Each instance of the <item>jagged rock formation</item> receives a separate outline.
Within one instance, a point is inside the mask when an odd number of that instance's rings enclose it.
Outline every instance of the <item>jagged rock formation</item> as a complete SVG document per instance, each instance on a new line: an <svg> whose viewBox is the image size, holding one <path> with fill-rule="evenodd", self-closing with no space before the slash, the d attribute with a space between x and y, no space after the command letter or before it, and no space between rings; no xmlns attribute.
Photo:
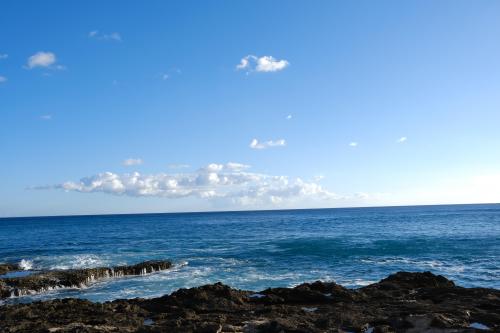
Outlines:
<svg viewBox="0 0 500 333"><path fill-rule="evenodd" d="M267 333L332 332L456 332L500 332L500 291L493 289L459 287L446 278L428 273L411 273L399 272L377 283L355 290L347 289L334 283L315 282L302 284L294 288L272 288L258 293L233 289L220 283L189 289L181 289L170 295L152 299L118 300L101 304L77 299L66 299L0 307L0 332L174 332L220 333L225 332Z"/></svg>
<svg viewBox="0 0 500 333"><path fill-rule="evenodd" d="M135 265L131 265L112 267L103 267L84 269L62 270L45 271L22 277L4 278L0 278L0 298L5 298L10 297L41 293L50 290L61 288L80 288L88 285L95 281L100 279L134 275L142 275L171 268L173 264L169 261L147 261Z"/></svg>

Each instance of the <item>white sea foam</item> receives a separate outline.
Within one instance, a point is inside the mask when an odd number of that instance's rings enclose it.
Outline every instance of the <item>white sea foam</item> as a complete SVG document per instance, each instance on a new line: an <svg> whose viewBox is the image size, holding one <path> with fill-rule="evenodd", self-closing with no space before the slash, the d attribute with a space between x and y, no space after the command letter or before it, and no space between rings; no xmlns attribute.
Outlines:
<svg viewBox="0 0 500 333"><path fill-rule="evenodd" d="M174 263L174 267L180 268L185 266L189 265L189 262L187 261L180 261L179 263L175 264Z"/></svg>
<svg viewBox="0 0 500 333"><path fill-rule="evenodd" d="M466 268L464 265L447 261L434 260L424 259L408 258L400 257L383 257L381 258L375 258L361 259L360 261L367 264L384 265L398 265L416 267L422 269L429 269L439 271L450 274L459 273L463 273Z"/></svg>
<svg viewBox="0 0 500 333"><path fill-rule="evenodd" d="M361 287L369 285L377 282L377 280L356 279L355 279L351 279L353 280L344 280L346 281L340 280L339 282L340 284L348 286Z"/></svg>
<svg viewBox="0 0 500 333"><path fill-rule="evenodd" d="M32 260L22 259L19 264L19 267L24 270L31 270L33 267L33 262Z"/></svg>
<svg viewBox="0 0 500 333"><path fill-rule="evenodd" d="M103 266L107 266L108 263L100 257L94 254L79 254L81 255L67 256L61 256L54 259L56 263L51 265L49 269L56 269L60 270L69 269L90 268Z"/></svg>

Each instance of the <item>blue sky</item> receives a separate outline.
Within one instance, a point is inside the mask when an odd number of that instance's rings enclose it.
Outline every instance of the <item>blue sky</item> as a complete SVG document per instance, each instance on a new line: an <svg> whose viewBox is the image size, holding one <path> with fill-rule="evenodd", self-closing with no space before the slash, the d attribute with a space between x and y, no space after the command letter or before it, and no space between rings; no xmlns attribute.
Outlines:
<svg viewBox="0 0 500 333"><path fill-rule="evenodd" d="M0 6L0 171L3 177L0 192L0 216L187 211L489 202L500 202L500 26L498 1L217 1L126 1L44 2L4 1Z"/></svg>

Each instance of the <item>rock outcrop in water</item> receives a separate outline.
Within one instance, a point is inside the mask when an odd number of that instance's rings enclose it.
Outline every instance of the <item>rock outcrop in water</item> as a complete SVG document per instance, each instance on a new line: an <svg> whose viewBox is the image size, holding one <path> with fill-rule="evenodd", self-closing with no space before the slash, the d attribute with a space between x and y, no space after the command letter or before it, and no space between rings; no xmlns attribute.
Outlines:
<svg viewBox="0 0 500 333"><path fill-rule="evenodd" d="M5 333L18 332L186 332L212 333L233 332L261 333L338 332L468 332L500 332L500 291L495 289L458 287L451 281L431 273L413 273L399 272L377 283L355 290L345 288L332 282L305 283L294 288L272 288L258 293L233 289L220 283L189 289L181 289L170 295L152 299L118 300L101 304L78 299L67 299L6 306L0 307L0 331Z"/></svg>
<svg viewBox="0 0 500 333"><path fill-rule="evenodd" d="M0 299L9 297L35 294L61 288L79 288L87 286L93 282L100 279L135 275L142 275L164 270L171 268L173 264L169 261L147 261L135 265L131 265L112 267L103 267L84 269L62 270L45 271L22 277L0 278Z"/></svg>
<svg viewBox="0 0 500 333"><path fill-rule="evenodd" d="M2 275L12 271L17 271L21 269L18 264L15 264L7 263L5 264L0 264L0 275Z"/></svg>

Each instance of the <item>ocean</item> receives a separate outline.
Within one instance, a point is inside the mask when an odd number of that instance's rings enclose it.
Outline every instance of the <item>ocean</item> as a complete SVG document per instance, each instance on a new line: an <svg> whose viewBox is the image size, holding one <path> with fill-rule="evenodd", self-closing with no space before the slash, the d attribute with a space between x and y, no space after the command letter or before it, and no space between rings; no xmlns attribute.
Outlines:
<svg viewBox="0 0 500 333"><path fill-rule="evenodd" d="M149 214L51 217L0 218L0 262L20 262L26 271L18 274L29 274L31 270L80 268L129 264L155 259L171 259L175 264L173 269L144 276L119 278L100 281L84 289L57 290L44 294L7 299L8 303L67 297L76 297L102 301L124 298L161 296L181 288L197 286L220 281L233 287L252 290L262 290L268 287L293 286L307 281L328 280L353 288L367 285L398 271L429 271L446 276L462 286L500 288L500 205L462 205L298 210L235 212Z"/></svg>

